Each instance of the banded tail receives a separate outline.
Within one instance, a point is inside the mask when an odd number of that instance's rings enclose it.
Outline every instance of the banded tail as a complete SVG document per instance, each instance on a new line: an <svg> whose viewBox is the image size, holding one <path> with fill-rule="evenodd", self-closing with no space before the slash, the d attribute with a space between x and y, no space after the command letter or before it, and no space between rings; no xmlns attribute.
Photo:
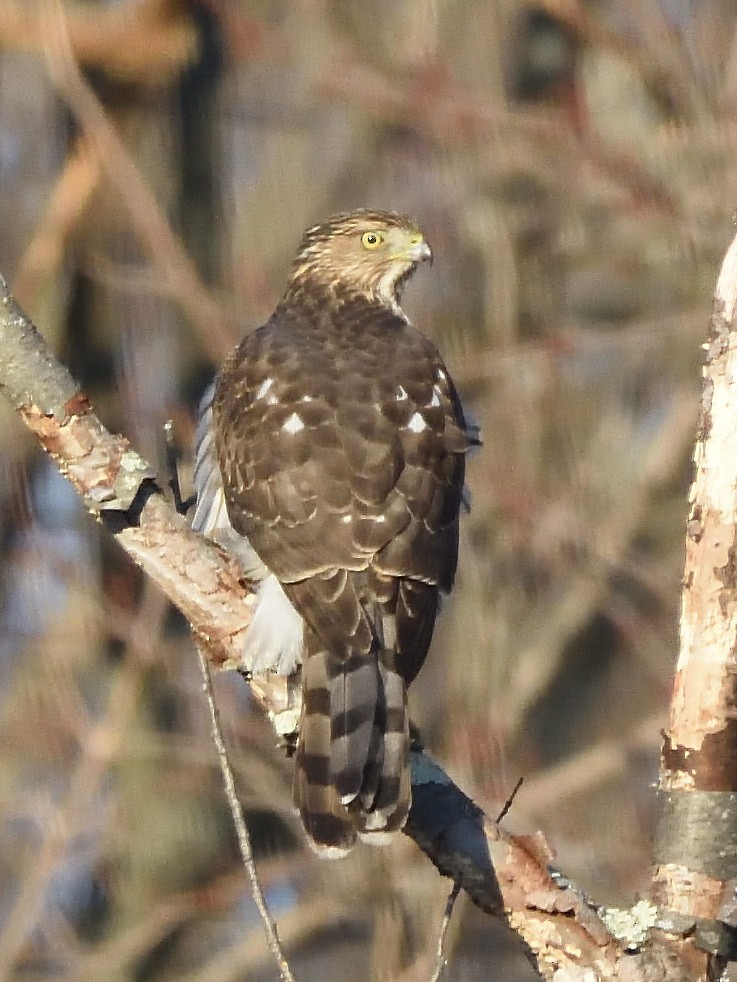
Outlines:
<svg viewBox="0 0 737 982"><path fill-rule="evenodd" d="M361 832L394 831L403 827L411 802L409 767L409 728L405 682L396 669L394 651L380 648L366 654L349 651L342 657L325 650L311 633L303 666L303 703L294 784L294 798L311 845L322 855L339 856L348 852Z"/></svg>

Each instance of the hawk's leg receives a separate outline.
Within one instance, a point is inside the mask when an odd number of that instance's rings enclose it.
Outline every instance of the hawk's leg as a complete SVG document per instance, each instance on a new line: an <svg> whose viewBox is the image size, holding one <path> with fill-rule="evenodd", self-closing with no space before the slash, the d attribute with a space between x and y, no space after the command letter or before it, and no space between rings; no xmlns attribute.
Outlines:
<svg viewBox="0 0 737 982"><path fill-rule="evenodd" d="M184 501L182 497L178 471L178 465L176 449L173 438L173 427L172 420L167 420L164 426L166 465L169 478L167 482L172 494L174 507L178 514L185 516L196 500L196 495L192 495Z"/></svg>

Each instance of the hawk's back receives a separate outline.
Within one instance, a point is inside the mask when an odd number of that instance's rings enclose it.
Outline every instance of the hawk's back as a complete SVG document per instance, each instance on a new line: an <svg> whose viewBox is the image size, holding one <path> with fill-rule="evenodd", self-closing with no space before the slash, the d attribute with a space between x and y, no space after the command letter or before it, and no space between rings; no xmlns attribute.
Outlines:
<svg viewBox="0 0 737 982"><path fill-rule="evenodd" d="M409 576L450 589L457 561L457 521L464 476L465 424L455 389L434 345L418 330L397 315L362 298L306 317L280 307L264 327L246 337L221 372L214 403L218 457L224 480L229 514L236 530L247 536L268 567L284 582L295 582L332 568L365 569L372 563L385 573Z"/></svg>
<svg viewBox="0 0 737 982"><path fill-rule="evenodd" d="M303 693L294 793L310 841L331 855L349 849L359 832L401 828L410 806L409 737L406 690L422 664L431 639L440 591L451 589L457 563L459 510L463 491L465 450L470 442L454 385L433 343L406 320L395 299L402 280L431 252L410 220L387 213L360 212L341 216L306 232L285 297L266 325L244 339L220 372L212 404L214 442L201 441L200 481L211 501L224 504L228 527L222 532L220 510L198 506L199 528L217 527L218 536L261 577L260 599L247 640L254 668L289 670L301 654ZM289 630L280 634L275 625L289 622Z"/></svg>

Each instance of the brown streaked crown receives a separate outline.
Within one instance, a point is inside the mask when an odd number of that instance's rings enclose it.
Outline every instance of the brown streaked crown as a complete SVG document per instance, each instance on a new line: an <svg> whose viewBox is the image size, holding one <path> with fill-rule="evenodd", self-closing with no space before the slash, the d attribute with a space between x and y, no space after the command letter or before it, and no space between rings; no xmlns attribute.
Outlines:
<svg viewBox="0 0 737 982"><path fill-rule="evenodd" d="M431 258L431 252L416 222L409 216L387 211L361 209L336 215L308 229L304 234L295 258L288 294L309 284L330 290L341 288L373 297L385 304L396 305L401 287L422 260Z"/></svg>

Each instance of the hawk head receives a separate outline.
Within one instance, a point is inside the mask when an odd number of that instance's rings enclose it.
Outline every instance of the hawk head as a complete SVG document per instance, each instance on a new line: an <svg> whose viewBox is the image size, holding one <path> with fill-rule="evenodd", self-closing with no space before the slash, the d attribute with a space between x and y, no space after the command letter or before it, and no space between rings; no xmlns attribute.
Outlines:
<svg viewBox="0 0 737 982"><path fill-rule="evenodd" d="M308 282L333 291L345 290L369 296L393 308L397 305L402 287L421 260L432 259L432 253L422 233L411 218L395 213L364 209L339 214L305 232L294 263L291 285L298 288Z"/></svg>

